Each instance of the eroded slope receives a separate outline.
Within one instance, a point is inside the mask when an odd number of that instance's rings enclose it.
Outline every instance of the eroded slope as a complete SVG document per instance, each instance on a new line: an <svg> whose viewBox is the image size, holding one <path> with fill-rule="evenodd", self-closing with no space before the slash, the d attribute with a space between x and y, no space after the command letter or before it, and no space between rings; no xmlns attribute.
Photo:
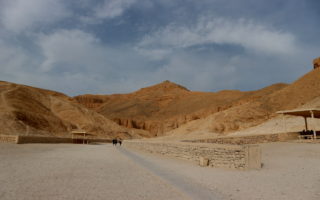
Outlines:
<svg viewBox="0 0 320 200"><path fill-rule="evenodd" d="M118 136L126 138L138 137L143 132L138 130L134 131L120 126L101 115L77 103L71 98L61 93L6 82L0 81L0 127L1 125L0 134L19 135L27 135L25 134L36 135L69 136L72 129L83 129L91 133L97 134L99 137L112 138Z"/></svg>
<svg viewBox="0 0 320 200"><path fill-rule="evenodd" d="M198 92L190 91L184 87L168 81L149 87L141 89L133 93L127 94L105 95L85 95L74 97L78 102L90 108L95 110L110 119L125 127L141 129L149 131L151 136L163 135L163 133L177 128L190 121L203 118L211 114L221 112L234 106L241 105L286 87L286 84L276 84L257 91L247 92L243 92L235 90L226 90L214 93L212 92Z"/></svg>

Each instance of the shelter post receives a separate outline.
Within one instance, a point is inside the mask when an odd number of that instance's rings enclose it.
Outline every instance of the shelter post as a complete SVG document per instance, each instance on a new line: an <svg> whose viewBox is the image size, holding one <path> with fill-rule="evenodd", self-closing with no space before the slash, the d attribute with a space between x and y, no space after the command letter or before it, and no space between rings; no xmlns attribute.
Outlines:
<svg viewBox="0 0 320 200"><path fill-rule="evenodd" d="M314 139L316 139L316 133L314 119L314 113L311 109L310 112L312 120L312 127Z"/></svg>
<svg viewBox="0 0 320 200"><path fill-rule="evenodd" d="M285 114L282 114L282 118L283 124L284 133L286 133L287 132L286 127Z"/></svg>
<svg viewBox="0 0 320 200"><path fill-rule="evenodd" d="M308 130L307 117L304 117L305 126L306 130L305 128L306 132Z"/></svg>

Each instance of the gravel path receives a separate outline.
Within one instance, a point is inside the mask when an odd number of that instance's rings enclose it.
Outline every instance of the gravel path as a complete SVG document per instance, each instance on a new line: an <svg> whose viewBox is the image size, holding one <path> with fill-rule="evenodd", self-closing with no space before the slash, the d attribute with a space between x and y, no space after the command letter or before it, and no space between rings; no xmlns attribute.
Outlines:
<svg viewBox="0 0 320 200"><path fill-rule="evenodd" d="M205 190L182 177L174 176L170 176L175 174L162 170L160 166L156 167L151 163L147 161L141 156L122 149L122 147L114 147L110 145L81 145L59 144L27 144L23 145L5 144L0 144L0 181L1 185L0 190L0 200L19 199L31 200L44 199L48 200L59 199L88 199L92 200L97 199L110 199L125 200L146 199L150 200L155 199L208 199L209 193L204 192ZM198 188L198 192L192 193Z"/></svg>

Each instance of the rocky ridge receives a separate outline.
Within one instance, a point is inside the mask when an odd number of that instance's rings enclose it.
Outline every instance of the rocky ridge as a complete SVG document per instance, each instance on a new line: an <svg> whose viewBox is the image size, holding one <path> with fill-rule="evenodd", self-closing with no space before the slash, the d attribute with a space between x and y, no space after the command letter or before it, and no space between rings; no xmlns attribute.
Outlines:
<svg viewBox="0 0 320 200"><path fill-rule="evenodd" d="M236 90L227 90L216 92L200 92L190 91L184 87L169 81L166 81L150 87L144 88L129 94L101 95L83 95L75 97L76 101L94 110L108 118L125 127L145 130L149 131L151 136L159 136L171 130L175 129L188 122L206 117L214 113L221 112L235 106L241 105L268 94L286 87L286 84L275 84L257 91L243 92Z"/></svg>
<svg viewBox="0 0 320 200"><path fill-rule="evenodd" d="M72 98L61 93L37 88L12 83L0 81L0 127L1 125L0 134L9 135L29 135L64 136L70 136L70 131L74 129L82 129L86 131L97 135L104 138L111 138L119 136L125 138L137 138L144 134L142 130L131 130L120 126L96 112L89 109L79 104Z"/></svg>

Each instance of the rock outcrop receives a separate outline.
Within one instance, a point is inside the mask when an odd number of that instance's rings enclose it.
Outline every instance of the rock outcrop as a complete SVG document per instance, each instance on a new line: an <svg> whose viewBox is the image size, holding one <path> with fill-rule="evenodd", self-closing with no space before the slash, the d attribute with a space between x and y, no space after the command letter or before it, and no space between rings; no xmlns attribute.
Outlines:
<svg viewBox="0 0 320 200"><path fill-rule="evenodd" d="M181 135L192 132L228 133L233 131L240 130L255 126L272 118L277 116L276 111L292 109L302 106L320 96L320 70L316 69L308 73L293 83L279 90L272 92L267 95L260 96L245 102L239 101L231 107L225 110L210 115L204 118L198 120L193 123L189 123L169 133L174 135L181 134Z"/></svg>
<svg viewBox="0 0 320 200"><path fill-rule="evenodd" d="M11 135L35 135L58 136L70 136L70 131L73 129L82 129L104 138L112 138L118 136L126 138L140 137L138 133L145 134L139 130L131 130L120 126L101 115L79 104L71 98L61 93L17 84L0 81L0 134Z"/></svg>
<svg viewBox="0 0 320 200"><path fill-rule="evenodd" d="M255 126L276 116L275 111L296 108L320 96L320 70L316 69L310 72L291 84L275 84L259 90L243 92L235 90L227 90L216 92L199 92L191 91L184 87L168 81L127 94L101 95L83 95L72 98L57 92L0 81L0 127L0 134L30 134L64 136L74 129L82 129L100 136L109 138L119 136L126 138L149 137L161 136L165 134L207 133L222 134Z"/></svg>
<svg viewBox="0 0 320 200"><path fill-rule="evenodd" d="M203 118L210 115L253 100L265 95L269 94L286 86L286 84L276 84L266 88L257 91L247 92L243 92L235 90L226 90L214 93L212 92L198 92L190 91L184 87L169 81L166 81L150 87L144 88L129 94L103 95L84 95L75 97L75 100L89 108L93 109L108 118L125 127L146 130L150 132L150 136L157 136L162 135L166 132L179 127L187 122Z"/></svg>

